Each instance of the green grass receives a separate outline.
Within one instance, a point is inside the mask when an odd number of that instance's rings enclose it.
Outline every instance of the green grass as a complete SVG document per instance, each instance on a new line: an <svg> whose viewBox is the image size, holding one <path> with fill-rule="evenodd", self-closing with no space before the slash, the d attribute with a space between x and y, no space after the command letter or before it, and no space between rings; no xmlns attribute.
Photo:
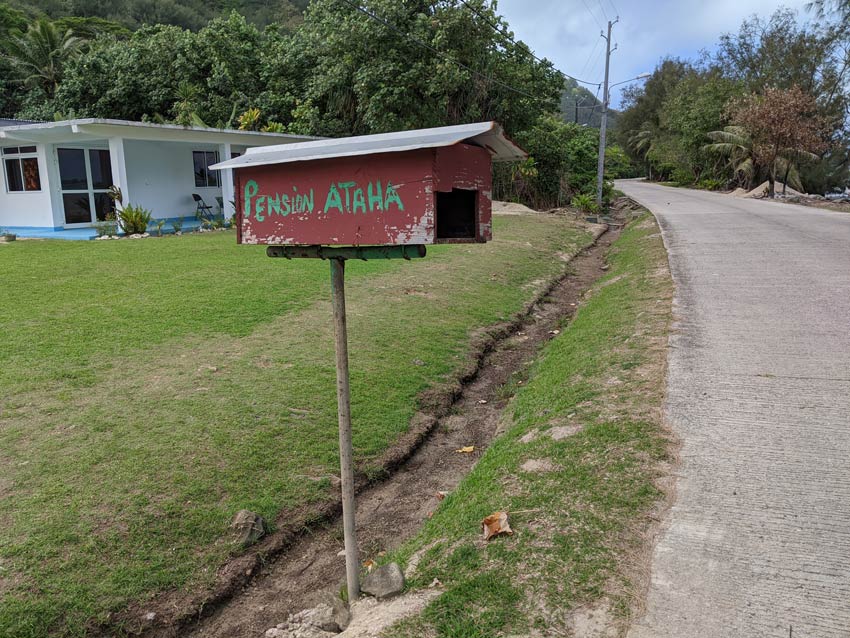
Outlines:
<svg viewBox="0 0 850 638"><path fill-rule="evenodd" d="M579 607L604 601L621 618L628 613L635 584L628 574L636 567L627 559L640 545L648 511L662 497L654 482L670 446L661 422L666 335L670 321L672 284L666 269L666 255L653 221L646 217L626 229L611 250L609 271L564 331L547 345L508 409L508 431L488 448L474 469L443 502L418 536L388 559L406 563L415 552L422 556L410 586L426 587L437 577L447 589L418 616L401 622L385 635L409 638L424 636L479 638L525 634L533 629L545 635L569 635L570 613ZM481 541L481 519L497 510L513 512L509 520L515 534ZM552 471L528 472L521 468L527 460L546 460ZM552 428L578 427L582 430L558 441L548 434Z"/></svg>
<svg viewBox="0 0 850 638"><path fill-rule="evenodd" d="M6 303L0 305L0 468L0 637L80 636L113 613L166 589L204 586L233 550L223 539L234 512L246 507L273 521L279 512L330 497L330 475L338 472L334 365L327 262L268 260L262 248L237 247L232 232L137 241L75 243L23 241L0 246L0 266ZM349 263L347 277L355 453L363 469L406 430L419 392L444 379L467 358L471 330L511 316L564 264L555 253L573 251L589 242L589 233L555 217L497 217L492 244L433 247L424 260Z"/></svg>

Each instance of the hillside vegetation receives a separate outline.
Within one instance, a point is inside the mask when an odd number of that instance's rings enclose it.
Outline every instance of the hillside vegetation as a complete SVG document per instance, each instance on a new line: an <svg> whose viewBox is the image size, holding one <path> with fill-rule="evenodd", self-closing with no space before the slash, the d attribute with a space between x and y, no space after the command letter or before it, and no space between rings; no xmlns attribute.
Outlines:
<svg viewBox="0 0 850 638"><path fill-rule="evenodd" d="M309 0L120 0L106 2L99 0L17 0L13 6L32 19L41 15L54 19L73 17L96 18L112 21L134 30L145 24L167 24L194 30L202 28L209 20L235 10L257 25L264 26L273 22L297 23Z"/></svg>
<svg viewBox="0 0 850 638"><path fill-rule="evenodd" d="M847 185L850 154L848 139L848 114L850 107L850 32L846 16L832 23L828 15L808 24L803 21L808 15L781 8L768 18L754 16L743 23L737 33L722 34L715 49L696 60L663 59L645 84L627 88L618 133L619 140L634 161L642 163L649 177L708 188L752 187L765 181L786 183L801 191L820 193Z"/></svg>
<svg viewBox="0 0 850 638"><path fill-rule="evenodd" d="M499 195L542 208L567 205L576 197L594 194L598 131L560 115L559 107L577 97L588 120L599 117L594 98L515 38L490 0L407 2L372 0L366 9L352 0L313 0L302 14L303 0L266 4L255 2L176 3L172 0L125 0L113 3L32 0L18 8L0 4L0 117L40 120L99 117L337 137L495 120L532 155L528 161L510 166L496 176ZM611 150L613 177L622 176L624 153Z"/></svg>

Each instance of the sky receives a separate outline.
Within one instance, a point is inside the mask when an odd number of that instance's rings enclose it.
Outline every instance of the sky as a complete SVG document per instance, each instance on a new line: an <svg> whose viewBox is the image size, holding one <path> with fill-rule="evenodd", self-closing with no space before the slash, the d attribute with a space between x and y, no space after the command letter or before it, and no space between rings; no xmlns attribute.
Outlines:
<svg viewBox="0 0 850 638"><path fill-rule="evenodd" d="M742 21L755 14L765 18L783 6L797 11L801 21L811 21L811 16L804 8L809 0L786 0L782 2L758 0L498 0L498 12L506 18L517 39L523 40L538 56L550 59L559 70L583 80L601 82L604 76L604 39L598 35L608 20L621 19L613 28L612 41L619 48L611 55L610 83L614 83L653 71L660 59L668 55L684 58L695 58L702 49L713 49L721 34L738 31ZM624 85L612 88L611 103L615 109L619 106Z"/></svg>

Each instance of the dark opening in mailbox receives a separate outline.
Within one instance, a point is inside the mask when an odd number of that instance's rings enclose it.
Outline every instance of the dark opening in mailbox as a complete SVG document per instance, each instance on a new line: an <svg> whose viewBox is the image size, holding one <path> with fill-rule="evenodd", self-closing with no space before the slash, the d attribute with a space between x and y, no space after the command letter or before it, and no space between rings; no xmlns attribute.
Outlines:
<svg viewBox="0 0 850 638"><path fill-rule="evenodd" d="M218 164L213 168L234 170L238 242L247 244L331 246L391 246L483 242L491 239L491 206L492 162L522 159L527 155L504 135L500 126L492 122L337 139L327 139L251 149L245 155Z"/></svg>

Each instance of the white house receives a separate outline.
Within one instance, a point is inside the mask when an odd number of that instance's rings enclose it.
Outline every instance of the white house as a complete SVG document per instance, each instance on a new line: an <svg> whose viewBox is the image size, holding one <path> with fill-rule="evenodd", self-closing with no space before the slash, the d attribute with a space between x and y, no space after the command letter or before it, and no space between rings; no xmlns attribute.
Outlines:
<svg viewBox="0 0 850 638"><path fill-rule="evenodd" d="M120 188L125 202L149 209L155 219L194 219L197 206L192 194L198 195L216 212L232 215L233 187L231 171L209 171L209 165L239 156L251 147L285 144L314 138L283 134L135 122L107 119L77 119L65 121L41 123L0 120L0 227L23 236L85 239L95 236L94 223L104 218L112 205L106 191L114 185Z"/></svg>

